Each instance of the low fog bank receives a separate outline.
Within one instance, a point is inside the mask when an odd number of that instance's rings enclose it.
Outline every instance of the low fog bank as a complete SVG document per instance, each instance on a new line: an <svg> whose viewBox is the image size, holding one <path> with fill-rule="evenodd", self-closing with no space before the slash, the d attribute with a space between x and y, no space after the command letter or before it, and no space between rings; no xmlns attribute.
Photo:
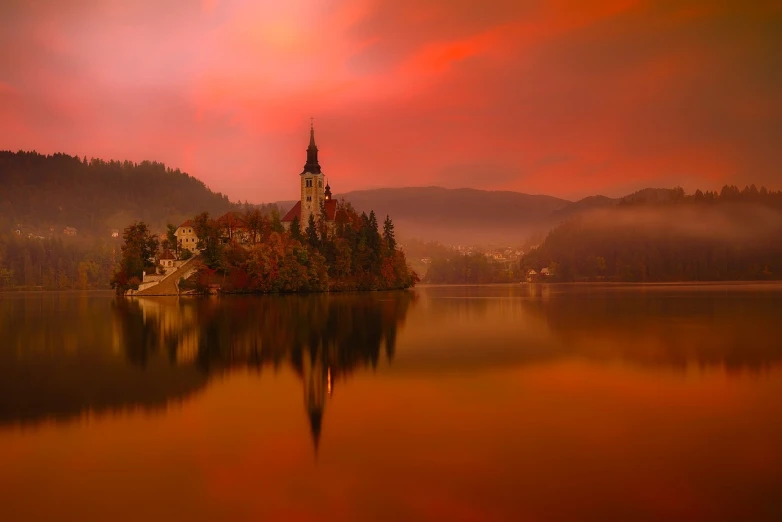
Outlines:
<svg viewBox="0 0 782 522"><path fill-rule="evenodd" d="M574 218L580 225L593 230L602 228L608 231L623 229L634 229L644 233L655 232L690 238L733 243L737 242L758 240L782 233L782 211L765 206L746 203L715 205L647 206L622 206L593 210Z"/></svg>
<svg viewBox="0 0 782 522"><path fill-rule="evenodd" d="M737 280L782 280L782 211L765 205L740 202L736 203L661 205L618 205L607 209L593 210L568 220L551 230L542 243L523 256L520 269L525 273L547 269L547 281L714 281Z"/></svg>

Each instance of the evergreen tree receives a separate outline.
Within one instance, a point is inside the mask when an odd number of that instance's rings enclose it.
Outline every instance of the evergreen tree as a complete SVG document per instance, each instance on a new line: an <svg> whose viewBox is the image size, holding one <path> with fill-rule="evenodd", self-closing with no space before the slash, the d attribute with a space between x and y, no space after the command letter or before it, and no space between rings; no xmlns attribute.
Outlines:
<svg viewBox="0 0 782 522"><path fill-rule="evenodd" d="M317 227L315 219L314 214L310 214L308 221L307 227L305 233L307 240L308 244L314 249L318 249L319 245L319 241Z"/></svg>
<svg viewBox="0 0 782 522"><path fill-rule="evenodd" d="M177 226L169 223L167 226L166 238L165 243L162 247L172 249L178 253L179 247L176 235Z"/></svg>
<svg viewBox="0 0 782 522"><path fill-rule="evenodd" d="M290 227L290 234L291 238L297 241L301 242L303 238L302 237L300 222L299 216L294 216L291 222Z"/></svg>
<svg viewBox="0 0 782 522"><path fill-rule="evenodd" d="M392 252L396 249L396 244L394 230L394 226L388 214L384 222L383 231L383 238L385 241L389 251Z"/></svg>

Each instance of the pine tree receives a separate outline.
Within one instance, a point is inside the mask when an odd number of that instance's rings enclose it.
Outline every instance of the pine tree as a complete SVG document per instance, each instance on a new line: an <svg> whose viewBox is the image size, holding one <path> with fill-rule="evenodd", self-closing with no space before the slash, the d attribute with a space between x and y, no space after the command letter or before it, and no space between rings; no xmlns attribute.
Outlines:
<svg viewBox="0 0 782 522"><path fill-rule="evenodd" d="M308 221L307 227L305 232L308 244L313 248L317 249L319 245L318 233L315 219L314 214L310 214Z"/></svg>
<svg viewBox="0 0 782 522"><path fill-rule="evenodd" d="M384 222L383 231L383 238L385 241L389 251L392 252L395 250L396 244L394 230L394 226L388 214Z"/></svg>
<svg viewBox="0 0 782 522"><path fill-rule="evenodd" d="M294 216L291 222L290 227L290 232L291 238L297 241L302 242L302 235L301 231L300 220L298 216Z"/></svg>

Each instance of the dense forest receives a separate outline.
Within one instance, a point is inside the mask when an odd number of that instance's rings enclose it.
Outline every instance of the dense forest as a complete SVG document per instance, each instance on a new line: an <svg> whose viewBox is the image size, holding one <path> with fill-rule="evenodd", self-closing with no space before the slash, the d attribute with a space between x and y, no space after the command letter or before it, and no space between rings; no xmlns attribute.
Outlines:
<svg viewBox="0 0 782 522"><path fill-rule="evenodd" d="M311 215L305 229L295 217L288 231L283 228L277 212L265 214L256 209L234 216L232 226L227 230L225 222L212 219L207 211L194 217L192 221L203 265L189 281L180 281L179 288L204 292L212 285L218 285L222 292L235 293L310 292L358 290L382 290L408 288L418 281L416 273L409 268L403 251L397 247L393 222L387 217L380 231L374 212L358 214L349 203L340 200L337 204L334 223L328 224L324 208L318 221ZM176 247L172 232L161 242L151 234L145 223L135 223L125 229L121 261L110 283L120 293L137 288L143 271L155 270L160 254L168 248ZM235 230L240 228L245 232L240 235Z"/></svg>
<svg viewBox="0 0 782 522"><path fill-rule="evenodd" d="M520 280L519 268L518 263L500 262L490 258L480 251L469 254L452 253L449 257L434 257L424 278L424 282L434 284L473 284L506 283Z"/></svg>
<svg viewBox="0 0 782 522"><path fill-rule="evenodd" d="M108 280L111 275L118 257L118 248L108 239L66 238L55 238L35 239L20 237L4 228L0 218L0 279L0 290L12 288L56 290L108 288Z"/></svg>
<svg viewBox="0 0 782 522"><path fill-rule="evenodd" d="M681 188L670 191L671 197L650 199L641 197L624 201L614 207L597 211L568 220L552 230L541 245L527 253L521 261L521 270L551 268L551 281L698 281L782 279L782 193L747 187L743 191L734 186L725 186L720 193L699 191L687 196Z"/></svg>
<svg viewBox="0 0 782 522"><path fill-rule="evenodd" d="M16 288L71 289L108 288L108 281L120 256L121 239L111 237L111 229L120 229L133 220L144 220L156 230L164 230L169 220L177 222L201 210L220 213L239 208L222 195L211 191L200 181L177 169L173 170L161 163L145 161L141 163L81 159L64 154L42 155L35 152L18 152L0 151L0 238L0 289ZM67 226L74 235L65 234Z"/></svg>
<svg viewBox="0 0 782 522"><path fill-rule="evenodd" d="M120 229L133 220L145 221L155 230L164 230L166 222L179 220L203 210L219 215L235 208L225 195L212 192L202 182L178 169L172 169L159 162L108 161L75 157L64 154L44 155L34 152L20 152L0 151L0 214L25 236L30 234L47 237L61 234L65 227L75 228L79 235L106 237L111 229Z"/></svg>

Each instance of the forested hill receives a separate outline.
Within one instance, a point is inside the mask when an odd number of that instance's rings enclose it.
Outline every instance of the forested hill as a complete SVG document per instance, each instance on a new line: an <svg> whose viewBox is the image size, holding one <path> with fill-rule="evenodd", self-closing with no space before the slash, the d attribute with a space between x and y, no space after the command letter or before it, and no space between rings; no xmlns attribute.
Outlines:
<svg viewBox="0 0 782 522"><path fill-rule="evenodd" d="M465 188L459 189L448 189L440 187L405 187L354 191L342 194L337 194L337 198L344 198L360 211L374 210L381 219L388 215L393 218L397 232L402 237L433 239L452 244L486 244L496 242L503 243L521 241L531 234L548 229L552 213L569 205L569 201L546 195L535 195L506 191L489 191Z"/></svg>
<svg viewBox="0 0 782 522"><path fill-rule="evenodd" d="M178 169L167 168L163 163L145 161L141 163L82 159L64 154L44 155L34 152L21 152L0 151L0 220L14 226L21 225L24 233L42 234L52 228L60 232L65 227L75 227L81 235L106 235L110 229L122 229L135 220L142 220L150 224L152 228L164 230L167 223L190 217L205 210L215 215L220 215L234 207L225 195L213 192L202 182Z"/></svg>
<svg viewBox="0 0 782 522"><path fill-rule="evenodd" d="M615 281L688 281L782 279L782 192L769 192L752 186L741 191L735 186L726 186L720 193L699 191L687 196L681 189L674 189L664 197L649 197L649 191L634 198L626 198L620 203L577 216L554 228L539 247L528 252L521 261L521 270L549 268L553 275L551 280L568 281L602 280Z"/></svg>

